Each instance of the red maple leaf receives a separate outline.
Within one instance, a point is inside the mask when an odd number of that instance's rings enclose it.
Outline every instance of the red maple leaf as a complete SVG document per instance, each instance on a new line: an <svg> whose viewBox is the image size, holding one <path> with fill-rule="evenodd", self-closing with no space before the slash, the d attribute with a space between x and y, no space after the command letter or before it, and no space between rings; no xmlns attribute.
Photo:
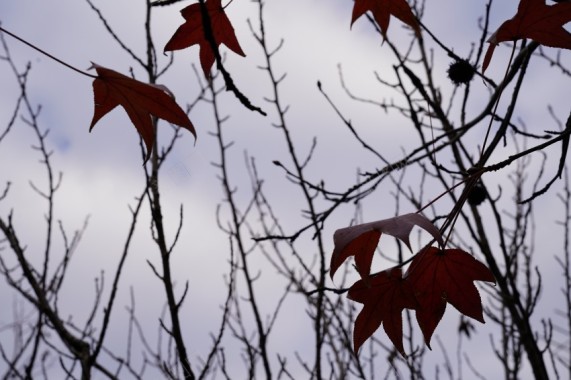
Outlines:
<svg viewBox="0 0 571 380"><path fill-rule="evenodd" d="M501 42L529 38L545 46L571 49L571 34L564 29L562 26L571 21L571 2L562 2L547 6L544 0L520 0L517 13L512 19L505 21L493 35L487 40L490 44L486 53L483 63L482 71L484 72L489 64L496 46Z"/></svg>
<svg viewBox="0 0 571 380"><path fill-rule="evenodd" d="M208 40L206 39L203 24L203 17L201 11L201 5L198 3L194 3L181 10L181 14L186 21L180 26L165 46L164 51L170 51L183 49L191 46L197 44L199 45L199 55L202 68L206 77L210 76L210 70L215 61L215 55ZM205 4L207 8L214 40L217 46L223 44L239 55L244 56L245 55L237 39L233 28L223 8L220 0L207 0Z"/></svg>
<svg viewBox="0 0 571 380"><path fill-rule="evenodd" d="M442 238L438 229L426 218L420 214L416 213L411 213L395 217L339 229L334 234L334 241L335 247L331 258L330 273L332 278L336 271L346 259L351 256L355 256L355 263L358 271L363 279L370 274L370 270L375 250L382 233L396 237L402 241L410 248L409 235L412 229L416 225L428 231L442 246Z"/></svg>
<svg viewBox="0 0 571 380"><path fill-rule="evenodd" d="M348 299L364 304L355 322L353 336L354 352L357 353L362 344L379 328L382 322L385 332L400 353L405 356L402 339L403 335L402 322L402 310L406 308L411 309L416 309L418 305L412 288L409 283L402 278L402 268L391 268L358 281L348 290Z"/></svg>
<svg viewBox="0 0 571 380"><path fill-rule="evenodd" d="M355 0L354 8L353 8L351 25L360 17L369 10L371 11L376 22L380 27L383 38L386 38L386 34L388 29L391 15L396 17L409 26L418 34L420 30L418 22L406 0Z"/></svg>
<svg viewBox="0 0 571 380"><path fill-rule="evenodd" d="M447 303L453 305L460 313L484 323L481 299L478 291L473 281L486 281L495 283L494 276L486 266L471 255L459 249L448 249L442 250L434 247L430 247L418 253L413 260L404 277L414 290L419 306L416 312L417 321L423 333L427 346L430 347L430 342L433 332L443 316Z"/></svg>
<svg viewBox="0 0 571 380"><path fill-rule="evenodd" d="M97 122L109 112L119 105L123 107L145 143L147 152L145 161L149 158L155 139L155 133L152 121L151 115L165 120L188 130L196 137L196 133L193 125L186 114L174 100L173 96L165 86L143 83L112 70L92 63L92 68L96 70L98 77L93 81L94 101L95 107L92 121L89 130L91 131Z"/></svg>

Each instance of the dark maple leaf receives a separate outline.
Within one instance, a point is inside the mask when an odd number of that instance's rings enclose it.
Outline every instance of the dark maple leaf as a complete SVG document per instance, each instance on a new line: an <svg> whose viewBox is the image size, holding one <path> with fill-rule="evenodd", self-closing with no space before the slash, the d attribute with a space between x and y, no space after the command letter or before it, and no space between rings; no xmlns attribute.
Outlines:
<svg viewBox="0 0 571 380"><path fill-rule="evenodd" d="M334 234L334 241L335 247L331 258L330 273L332 278L336 271L345 260L351 256L355 256L355 261L357 269L362 278L364 278L369 275L374 252L382 233L396 237L402 241L410 248L409 235L412 229L415 225L420 227L429 232L440 245L444 244L438 229L426 218L420 214L416 213L411 213L395 217L339 229Z"/></svg>
<svg viewBox="0 0 571 380"><path fill-rule="evenodd" d="M484 323L483 312L480 295L473 281L486 281L495 283L494 276L486 266L471 255L459 249L448 249L442 250L434 247L430 247L418 253L413 260L404 277L410 284L414 290L419 306L416 312L417 321L423 333L427 346L430 347L430 341L434 331L443 316L447 303L451 304L462 314Z"/></svg>
<svg viewBox="0 0 571 380"><path fill-rule="evenodd" d="M95 110L90 127L90 132L100 119L116 107L120 105L124 108L135 127L145 143L147 152L145 161L149 158L155 141L155 133L151 116L159 118L189 130L196 137L196 133L193 125L186 114L175 101L173 96L165 86L143 83L112 70L92 63L92 68L99 74L93 83Z"/></svg>
<svg viewBox="0 0 571 380"><path fill-rule="evenodd" d="M199 45L199 55L202 68L206 77L210 77L210 70L215 61L215 55L208 40L205 37L201 7L200 3L194 3L181 10L181 14L186 21L180 26L165 46L164 51L170 51L183 49L191 46L197 44ZM223 44L236 53L244 57L245 55L237 39L233 28L223 8L220 0L207 0L205 4L207 8L214 40L217 46Z"/></svg>
<svg viewBox="0 0 571 380"><path fill-rule="evenodd" d="M412 288L409 283L402 278L402 270L398 268L391 268L358 281L348 290L348 298L364 305L356 319L353 334L354 353L357 353L362 344L383 324L384 331L401 354L405 356L403 345L402 312L404 308L416 309L418 305Z"/></svg>
<svg viewBox="0 0 571 380"><path fill-rule="evenodd" d="M486 53L483 63L482 71L484 72L489 64L496 46L501 42L529 38L544 46L571 49L571 34L562 27L567 23L571 21L571 2L562 2L551 5L546 5L544 0L520 0L517 13L512 19L505 21L493 35L487 40L490 44Z"/></svg>
<svg viewBox="0 0 571 380"><path fill-rule="evenodd" d="M351 25L360 17L368 11L371 11L376 22L380 27L383 38L386 38L386 34L388 29L391 15L396 17L403 22L408 25L418 34L420 30L418 22L406 0L356 0L353 8Z"/></svg>

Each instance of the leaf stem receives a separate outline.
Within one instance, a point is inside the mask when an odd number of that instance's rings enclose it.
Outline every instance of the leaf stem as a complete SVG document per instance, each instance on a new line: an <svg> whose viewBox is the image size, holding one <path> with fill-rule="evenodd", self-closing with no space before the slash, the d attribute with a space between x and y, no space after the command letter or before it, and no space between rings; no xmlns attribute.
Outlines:
<svg viewBox="0 0 571 380"><path fill-rule="evenodd" d="M480 169L466 177L462 180L441 194L417 211L418 214L434 203L446 194L447 194L461 184L466 183L466 187L451 212L448 216L446 221L441 228L441 234L448 228L450 228L443 245L446 246L451 236L454 225L459 215L461 209L468 197L469 192L485 171L480 168ZM482 146L480 156L483 157L488 138L490 133L493 121L497 111L503 90L503 87L500 87L499 92L492 111L490 120ZM503 80L502 82L506 81L515 53L516 45L515 40L513 47Z"/></svg>
<svg viewBox="0 0 571 380"><path fill-rule="evenodd" d="M51 59L59 63L72 70L96 80L97 76L90 74L75 67L59 59L43 50L29 42L12 33L0 26L0 32L3 32L14 38L24 44L30 47L46 56Z"/></svg>
<svg viewBox="0 0 571 380"><path fill-rule="evenodd" d="M455 184L450 188L443 192L435 198L433 199L425 205L420 208L416 213L420 213L427 208L433 204L441 198L452 191L452 190L469 180L470 177L467 177Z"/></svg>
<svg viewBox="0 0 571 380"><path fill-rule="evenodd" d="M480 156L483 156L485 148L491 129L494 118L496 114L504 87L499 88L499 93L491 115L490 122L487 129L483 144L482 145ZM508 64L505 71L504 78L502 82L506 80L510 68L513 61L514 56L516 47L516 43L514 40L512 50Z"/></svg>

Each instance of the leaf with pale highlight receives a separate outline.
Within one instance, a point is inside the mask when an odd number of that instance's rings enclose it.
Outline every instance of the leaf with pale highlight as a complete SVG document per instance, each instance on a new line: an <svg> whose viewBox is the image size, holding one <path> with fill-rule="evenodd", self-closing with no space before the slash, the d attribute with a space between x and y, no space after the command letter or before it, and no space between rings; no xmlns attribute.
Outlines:
<svg viewBox="0 0 571 380"><path fill-rule="evenodd" d="M330 272L331 278L344 261L351 256L355 256L355 261L358 271L362 278L369 275L373 257L376 248L382 233L387 234L395 237L402 241L410 248L409 236L413 227L417 226L429 232L440 245L443 245L442 238L438 229L426 218L420 214L416 213L411 213L395 217L339 229L334 234L334 241L335 247L331 259Z"/></svg>

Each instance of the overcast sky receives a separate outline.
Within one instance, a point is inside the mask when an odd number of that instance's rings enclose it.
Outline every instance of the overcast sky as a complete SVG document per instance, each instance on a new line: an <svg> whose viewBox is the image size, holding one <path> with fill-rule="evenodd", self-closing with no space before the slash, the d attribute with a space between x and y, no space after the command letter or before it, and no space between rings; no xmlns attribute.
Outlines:
<svg viewBox="0 0 571 380"><path fill-rule="evenodd" d="M385 114L381 109L348 101L338 80L338 64L342 65L348 85L360 96L381 100L395 96L376 83L374 72L390 72L394 63L389 49L364 18L349 29L352 1L268 0L266 19L269 40L276 44L284 37L286 45L276 58L276 69L288 74L283 86L284 102L291 104L290 119L300 149L308 149L314 135L320 138L310 173L341 191L355 174L355 168L372 169L369 156L353 141L348 142L349 134L315 87L318 79L351 119L393 161L399 160L412 132L404 120ZM78 228L90 214L89 226L69 274L61 298L63 314L74 314L74 320L84 319L93 298L94 278L104 269L109 277L123 246L130 217L128 206L140 192L144 181L138 137L123 111L117 110L104 117L91 133L87 133L93 110L91 80L68 69L6 36L12 57L20 67L31 61L29 91L32 101L42 106L41 125L50 129L48 142L54 150L54 168L65 173L56 208L67 229ZM227 239L217 228L215 211L223 196L216 169L210 164L219 158L214 139L208 134L214 129L211 110L203 103L189 114L198 134L197 144L187 132L166 164L162 185L166 217L173 232L180 203L186 206L185 226L174 269L180 285L189 278L192 290L188 298L190 324L184 327L187 335L209 347L209 332L216 330L225 288L223 277L227 270ZM0 0L0 21L3 27L80 69L86 69L94 62L128 75L130 67L140 79L144 74L112 40L86 2L75 0ZM281 201L276 203L276 212L285 217L291 231L305 221L294 206L301 205L301 197L289 198L292 187L272 161L286 158L285 144L270 124L275 121L244 110L230 93L221 96L225 113L231 115L227 133L237 142L233 150L234 182L239 185L238 199L244 203L249 196L243 161L243 150L255 156L270 193ZM9 198L0 203L0 213L3 217L13 208L15 226L30 252L40 246L45 226L41 211L45 205L27 184L30 179L44 184L45 173L30 145L34 142L31 130L20 122L0 147L0 190L7 179L13 183ZM245 20L257 20L256 5L248 0L235 0L227 10L246 55L245 59L228 51L226 63L237 84L257 106L271 108L263 99L269 92L264 74L256 68L263 60ZM129 286L133 286L143 324L154 332L164 299L162 288L145 261L157 262L157 251L143 238L135 242L128 264L116 316L125 320ZM480 14L484 5L453 1L428 0L425 23L460 55L466 57L479 33L476 14ZM556 87L542 76L543 65L533 62L517 116L525 119L528 128L557 129L548 117L545 105L550 103L563 120L568 112L568 83ZM118 35L141 57L145 54L142 1L94 0ZM563 216L553 214L556 188L537 202L539 246L544 248L541 266L546 273L558 273L552 257L560 247L548 244L562 232L553 221ZM198 63L197 47L176 53L174 69L161 79L182 102L194 98L198 90L190 63ZM292 300L287 328L278 330L272 340L275 347L292 345L301 354L312 352L303 341L309 327L303 304ZM153 31L159 52L182 21L179 10L190 2L155 9ZM0 132L12 113L18 87L6 65L0 61ZM472 362L492 378L498 367L484 367L492 360L488 342L493 324L478 326L478 337L466 343L475 346ZM389 195L363 212L366 220L382 219L393 215L394 208ZM493 5L491 30L515 13L517 1ZM499 82L507 61L509 46L497 48L488 73ZM456 311L450 308L438 332L455 348ZM438 50L434 57L437 78L444 82L449 59ZM276 292L272 290L272 275L263 278L267 283L260 295L263 302L275 303ZM408 33L396 19L392 19L388 35L398 38ZM0 283L0 303L12 306L14 296ZM14 316L10 307L0 308L0 326L9 323ZM110 341L124 339L123 325L116 323ZM338 216L339 225L329 224L330 233L349 221L347 212ZM562 286L546 277L546 295ZM505 174L490 175L490 183L505 183ZM191 356L204 355L206 349L192 345ZM543 97L539 109L533 106L538 93ZM546 302L545 315L551 314L554 306ZM138 233L148 233L146 218ZM0 336L4 342L12 338L6 330ZM333 251L333 239L326 240L328 250ZM513 148L507 148L500 153L507 157ZM169 57L159 55L160 62L165 63ZM415 211L408 204L402 212ZM378 331L376 336L386 341L384 334ZM487 92L483 85L474 91ZM438 356L438 348L428 355Z"/></svg>

